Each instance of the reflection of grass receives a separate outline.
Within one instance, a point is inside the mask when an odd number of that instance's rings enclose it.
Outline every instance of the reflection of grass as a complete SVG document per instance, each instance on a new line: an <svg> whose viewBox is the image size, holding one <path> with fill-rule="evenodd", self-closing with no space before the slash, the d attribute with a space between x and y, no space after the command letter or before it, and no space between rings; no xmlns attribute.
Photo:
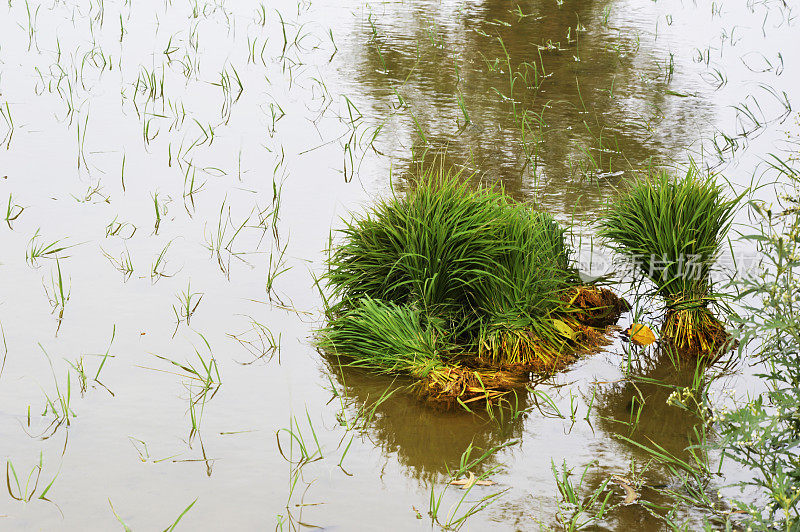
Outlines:
<svg viewBox="0 0 800 532"><path fill-rule="evenodd" d="M172 369L143 368L177 375L184 379L183 383L188 393L188 412L191 424L189 439L190 444L199 431L206 403L214 398L222 383L218 364L208 341L202 334L198 333L204 344L207 355L203 354L198 348L194 348L197 362L180 362L161 355L154 354L155 357L170 364Z"/></svg>
<svg viewBox="0 0 800 532"><path fill-rule="evenodd" d="M8 492L11 498L18 501L26 503L32 501L35 496L38 500L51 501L46 497L58 477L59 471L37 496L37 492L39 487L39 483L44 466L42 453L40 451L39 462L29 472L24 482L21 482L12 461L9 459L6 464L6 481Z"/></svg>
<svg viewBox="0 0 800 532"><path fill-rule="evenodd" d="M38 228L29 241L28 248L26 255L26 259L31 266L37 266L39 259L54 259L58 258L60 253L79 244L66 244L61 240L57 240L47 243L41 241L41 237Z"/></svg>
<svg viewBox="0 0 800 532"><path fill-rule="evenodd" d="M16 220L21 215L25 208L13 202L13 195L9 194L9 197L5 216L5 220L9 227L12 228L12 222Z"/></svg>
<svg viewBox="0 0 800 532"><path fill-rule="evenodd" d="M473 407L472 413L460 408L445 412L430 408L430 403L419 402L418 395L410 386L414 381L409 377L383 375L342 364L345 359L327 355L331 400L335 406L337 422L344 431L341 446L348 446L353 436L367 438L380 447L384 455L398 461L406 473L427 485L466 474L469 470L479 476L498 465L493 450L514 444L521 436L524 421L535 406L529 404L529 393L507 394L500 406L493 407L490 413ZM469 453L461 454L466 449L470 449Z"/></svg>
<svg viewBox="0 0 800 532"><path fill-rule="evenodd" d="M719 349L726 340L725 328L714 316L707 306L715 302L710 279L711 267L718 256L730 225L736 202L725 198L721 187L711 179L702 178L694 167L690 167L685 175L674 179L664 171L658 172L647 178L640 178L611 207L602 222L601 235L608 239L617 251L634 259L640 273L649 278L655 285L655 292L665 299L668 308L661 335L682 353L709 354Z"/></svg>

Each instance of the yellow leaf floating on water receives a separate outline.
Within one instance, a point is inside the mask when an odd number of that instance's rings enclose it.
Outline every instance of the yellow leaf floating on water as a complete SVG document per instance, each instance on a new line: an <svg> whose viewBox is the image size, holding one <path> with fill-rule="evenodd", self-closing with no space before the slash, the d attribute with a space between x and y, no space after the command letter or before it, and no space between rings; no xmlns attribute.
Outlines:
<svg viewBox="0 0 800 532"><path fill-rule="evenodd" d="M631 504L637 501L640 496L634 489L631 485L631 482L626 478L615 475L611 477L612 481L616 483L622 487L626 495L623 504Z"/></svg>
<svg viewBox="0 0 800 532"><path fill-rule="evenodd" d="M640 346L646 346L650 345L656 341L656 337L649 327L643 324L633 323L625 332L633 343Z"/></svg>
<svg viewBox="0 0 800 532"><path fill-rule="evenodd" d="M461 489L468 489L474 485L483 486L490 486L496 484L494 481L488 480L478 480L474 473L470 472L468 478L457 480L450 481L450 485L461 486L460 490Z"/></svg>

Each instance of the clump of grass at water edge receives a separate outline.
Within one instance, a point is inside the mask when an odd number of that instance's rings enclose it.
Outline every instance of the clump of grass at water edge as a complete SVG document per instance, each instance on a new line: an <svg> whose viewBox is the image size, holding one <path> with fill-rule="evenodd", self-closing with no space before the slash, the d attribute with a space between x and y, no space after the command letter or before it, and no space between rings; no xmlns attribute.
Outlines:
<svg viewBox="0 0 800 532"><path fill-rule="evenodd" d="M719 256L739 200L726 198L722 188L710 177L701 176L695 167L691 166L684 175L674 178L668 172L661 170L639 178L610 205L601 222L600 235L606 239L614 250L632 260L638 273L650 280L654 288L644 295L662 297L666 308L661 333L666 346L681 355L698 356L718 354L729 342L725 327L711 310L719 301L719 295L714 293L711 276L712 267Z"/></svg>

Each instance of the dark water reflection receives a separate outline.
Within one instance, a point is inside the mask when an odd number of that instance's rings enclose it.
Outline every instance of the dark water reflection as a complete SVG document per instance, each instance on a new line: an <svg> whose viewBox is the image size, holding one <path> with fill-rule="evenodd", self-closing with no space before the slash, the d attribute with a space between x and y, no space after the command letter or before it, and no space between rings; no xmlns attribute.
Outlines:
<svg viewBox="0 0 800 532"><path fill-rule="evenodd" d="M374 412L374 416L365 427L364 434L388 456L395 457L411 477L426 483L436 481L439 476L458 470L464 451L471 445L475 449L470 455L470 461L479 457L487 450L513 442L521 437L527 412L514 417L508 409L501 412L496 408L493 418L484 412L473 414L460 410L444 412L432 409L419 400L409 386L413 383L407 379L395 379L370 374L356 369L330 365L329 370L335 379L339 393L346 397L345 401L351 420L361 412ZM496 455L492 455L472 469L477 475L497 464ZM525 411L528 406L527 394L521 393L513 399L515 411ZM392 393L388 400L381 401L382 395Z"/></svg>
<svg viewBox="0 0 800 532"><path fill-rule="evenodd" d="M697 414L695 397L700 398L708 383L702 374L702 370L697 370L694 364L685 363L677 368L667 355L639 362L632 373L632 377L611 385L601 393L596 412L600 427L608 433L620 433L638 444L653 448L654 441L671 455L690 464L693 460L691 453L686 450L688 442L694 440L694 430L702 420ZM651 457L636 445L626 442L632 455L643 463ZM678 390L683 390L686 395L684 401L689 410L670 405L673 400L671 397Z"/></svg>
<svg viewBox="0 0 800 532"><path fill-rule="evenodd" d="M558 453L559 440L536 434L526 425L533 418L552 417L554 411L536 395L522 392L515 397L513 409L496 410L493 418L480 411L475 415L461 411L443 412L434 410L419 401L410 388L411 381L370 374L361 370L338 366L332 358L327 368L334 380L338 395L343 397L349 419L355 419L361 412L375 412L361 434L382 451L388 461L398 461L408 476L426 487L439 485L458 469L465 449L473 445L473 460L486 450L507 445L514 448L524 439L526 451L535 450L536 456L522 455L516 466L507 464L508 455L501 450L472 469L477 475L494 467L511 481L524 483L529 467L549 467L551 453ZM582 494L587 495L614 475L631 478L641 499L666 512L674 502L659 490L677 486L671 473L636 443L652 448L658 445L661 451L688 463L709 458L703 449L694 449L694 457L686 447L695 442L694 429L701 429L702 420L691 407L695 405L690 398L685 401L689 409L668 405L674 390L691 389L697 397L712 382L691 364L675 365L668 357L651 355L631 365L631 378L601 385L593 403L591 436L573 429L568 419L551 421L568 428L563 438L577 440L588 449L596 448L600 461L586 470ZM640 504L620 505L625 494L620 486L611 481L609 505L619 505L589 530L658 529L664 524ZM537 482L535 492L517 500L507 500L498 505L504 520L515 519L523 530L530 525L531 510L552 497L555 485L552 480L543 485ZM535 386L555 400L562 412L568 414L568 409L549 380ZM574 471L570 479L577 484L586 465L576 458L565 464ZM579 366L569 377L583 378L589 375ZM682 508L680 520L699 518ZM392 393L386 401L380 401L383 394ZM715 369L714 377L725 374Z"/></svg>
<svg viewBox="0 0 800 532"><path fill-rule="evenodd" d="M365 91L375 116L393 115L384 128L384 142L379 149L406 163L427 149L446 150L451 161L484 172L489 179L502 181L509 193L520 198L537 196L545 207L554 212L591 218L613 187L625 177L620 172L680 158L687 138L696 138L713 116L714 106L710 99L682 86L687 77L645 29L643 21L653 21L646 5L569 0L559 6L550 1L525 1L512 4L499 0L461 3L410 2L367 15L354 39L353 78L358 91Z"/></svg>

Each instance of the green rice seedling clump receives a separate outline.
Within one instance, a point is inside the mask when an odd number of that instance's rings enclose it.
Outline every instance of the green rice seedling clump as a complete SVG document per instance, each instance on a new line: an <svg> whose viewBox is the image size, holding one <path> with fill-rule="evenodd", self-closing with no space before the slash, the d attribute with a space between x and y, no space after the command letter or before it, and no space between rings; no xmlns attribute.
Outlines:
<svg viewBox="0 0 800 532"><path fill-rule="evenodd" d="M419 378L425 377L430 371L444 365L440 355L440 347L443 343L442 334L438 329L437 324L425 319L420 310L405 305L401 306L365 297L355 307L348 310L321 331L319 346L329 352L346 353L352 365L381 373L406 373Z"/></svg>
<svg viewBox="0 0 800 532"><path fill-rule="evenodd" d="M328 259L327 286L335 303L328 307L329 326L322 333L322 348L349 356L352 365L388 372L405 371L420 379L438 363L449 367L476 366L484 370L551 371L589 337L570 296L570 291L592 290L612 296L612 307L617 308L615 295L590 287L582 287L576 270L572 267L564 230L551 215L512 201L499 189L471 188L463 176L432 169L420 174L414 187L403 196L384 199L368 213L346 222ZM484 387L473 378L449 369L445 380L442 371L430 378L435 396L455 380L460 390Z"/></svg>
<svg viewBox="0 0 800 532"><path fill-rule="evenodd" d="M630 189L617 198L601 221L601 235L607 239L614 250L633 259L637 271L650 280L654 285L653 293L663 297L667 308L662 329L662 337L680 352L698 355L715 353L726 341L725 328L708 307L718 301L712 287L711 268L720 254L724 240L731 224L737 200L727 199L721 186L712 179L701 176L695 166L691 166L685 174L674 179L665 171L658 171L648 176L637 178Z"/></svg>
<svg viewBox="0 0 800 532"><path fill-rule="evenodd" d="M397 373L409 375L415 379L418 393L428 401L441 407L448 408L459 402L464 404L477 400L496 400L521 383L518 376L501 371L476 371L445 360L441 354L447 343L439 321L426 318L420 310L368 298L363 298L358 305L347 311L321 331L320 347L329 352L339 354L349 359L349 365L374 371L378 373Z"/></svg>
<svg viewBox="0 0 800 532"><path fill-rule="evenodd" d="M368 215L351 220L341 232L342 241L332 255L329 264L328 282L339 302L332 310L335 314L346 309L365 296L401 304L413 302L429 313L457 316L476 306L476 291L479 284L486 281L486 273L493 271L502 251L497 246L497 216L502 207L497 197L469 190L466 184L454 179L426 179L402 199L393 197L378 204Z"/></svg>

